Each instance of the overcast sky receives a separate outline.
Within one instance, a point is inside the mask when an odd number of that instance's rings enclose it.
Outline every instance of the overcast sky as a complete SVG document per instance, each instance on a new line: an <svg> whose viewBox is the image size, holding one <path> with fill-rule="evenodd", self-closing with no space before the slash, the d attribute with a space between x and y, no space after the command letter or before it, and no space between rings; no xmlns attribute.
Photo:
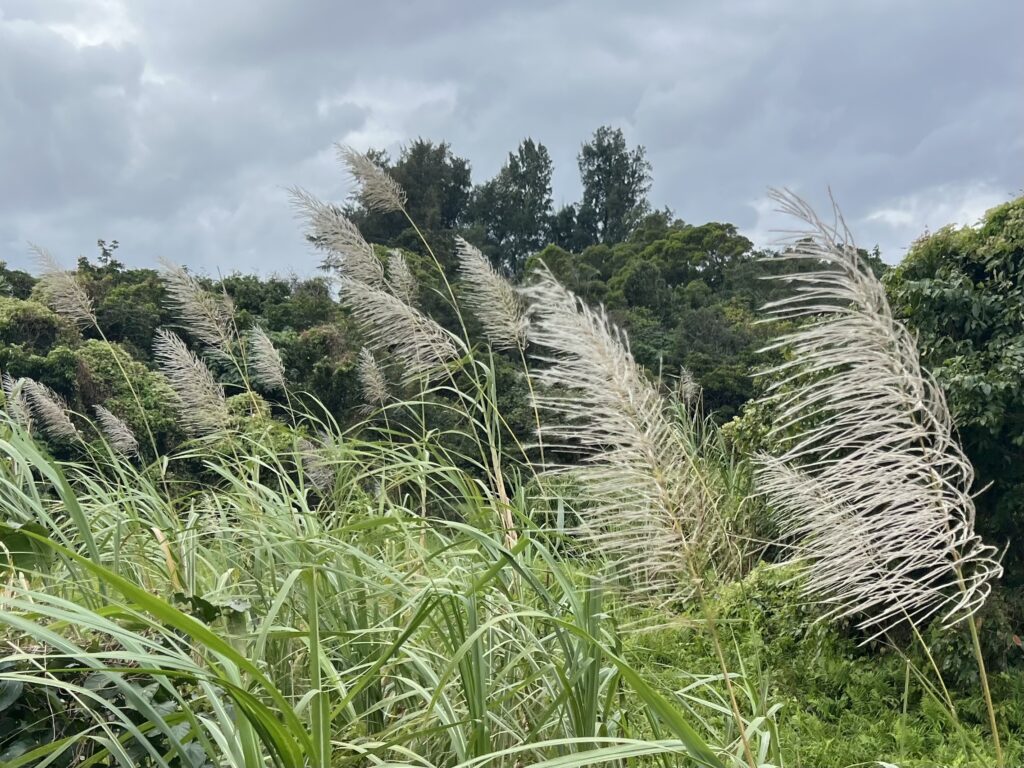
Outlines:
<svg viewBox="0 0 1024 768"><path fill-rule="evenodd" d="M830 184L860 245L880 245L887 261L898 261L915 236L950 222L972 223L988 208L1023 192L1024 168L1024 1L949 2L745 0L737 2L494 2L459 0L420 2L303 2L280 0L0 0L0 259L27 266L29 241L45 246L68 266L81 254L94 256L96 238L120 240L119 258L131 265L149 265L161 255L203 271L313 272L318 258L305 246L290 212L285 187L298 184L327 199L342 200L349 190L331 151L334 142L392 150L416 136L447 141L472 163L475 182L491 177L523 136L546 143L555 162L555 204L573 202L579 193L575 158L581 142L601 123L622 127L631 143L643 143L655 170L651 202L692 223L729 220L762 245L779 224L764 196L767 186L789 186L820 205Z"/></svg>

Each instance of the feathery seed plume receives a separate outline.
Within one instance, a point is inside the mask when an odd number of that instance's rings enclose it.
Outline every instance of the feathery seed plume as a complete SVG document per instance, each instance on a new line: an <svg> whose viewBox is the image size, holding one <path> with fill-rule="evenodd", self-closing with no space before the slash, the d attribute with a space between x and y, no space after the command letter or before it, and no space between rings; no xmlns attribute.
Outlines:
<svg viewBox="0 0 1024 768"><path fill-rule="evenodd" d="M323 450L310 440L306 438L301 438L298 443L299 459L306 477L318 492L323 493L331 490L334 484L336 476L336 469L325 456Z"/></svg>
<svg viewBox="0 0 1024 768"><path fill-rule="evenodd" d="M131 428L122 420L102 405L95 405L94 409L101 430L111 448L125 457L133 457L139 454L139 444Z"/></svg>
<svg viewBox="0 0 1024 768"><path fill-rule="evenodd" d="M922 366L912 334L892 316L883 286L858 253L836 208L834 224L826 224L801 200L787 191L772 193L782 210L808 225L777 258L803 261L811 269L779 277L796 286L793 295L765 307L774 319L801 323L768 348L786 350L787 361L764 372L776 381L763 401L774 409L773 433L785 449L778 457L760 456L756 479L797 557L812 562L805 587L836 617L857 616L861 627L880 634L906 621L916 626L936 614L948 625L970 616L981 606L1002 570L993 550L974 533L973 469L954 438L954 427L942 391Z"/></svg>
<svg viewBox="0 0 1024 768"><path fill-rule="evenodd" d="M377 409L390 399L389 389L385 374L369 349L365 347L360 350L358 357L357 373L365 406L367 410Z"/></svg>
<svg viewBox="0 0 1024 768"><path fill-rule="evenodd" d="M416 281L402 252L398 249L390 249L388 252L387 275L388 288L393 295L412 307L415 303L417 285Z"/></svg>
<svg viewBox="0 0 1024 768"><path fill-rule="evenodd" d="M31 249L35 255L40 271L39 285L47 302L55 312L82 326L95 325L97 321L90 297L72 272L62 269L50 253L40 246L32 245Z"/></svg>
<svg viewBox="0 0 1024 768"><path fill-rule="evenodd" d="M79 435L78 431L70 419L67 405L61 396L45 385L27 377L22 380L22 386L35 423L39 424L46 435L52 439L64 441L77 439Z"/></svg>
<svg viewBox="0 0 1024 768"><path fill-rule="evenodd" d="M403 381L407 382L436 373L441 365L457 356L458 351L451 335L434 320L387 292L348 278L342 278L340 282L340 299L360 325L371 348L391 357L403 367Z"/></svg>
<svg viewBox="0 0 1024 768"><path fill-rule="evenodd" d="M10 418L17 424L25 429L31 429L31 409L24 391L26 379L22 378L15 379L5 371L0 378L5 399L5 410Z"/></svg>
<svg viewBox="0 0 1024 768"><path fill-rule="evenodd" d="M675 389L675 394L678 400L683 404L688 406L693 404L700 397L702 389L690 370L685 367L681 367Z"/></svg>
<svg viewBox="0 0 1024 768"><path fill-rule="evenodd" d="M226 424L229 416L222 387L216 381L207 366L190 350L182 339L174 333L161 328L157 330L154 346L154 357L161 371L176 395L176 404L180 420L190 434L201 436L216 432Z"/></svg>
<svg viewBox="0 0 1024 768"><path fill-rule="evenodd" d="M546 446L561 443L585 454L583 465L559 469L581 479L589 504L583 513L585 533L644 589L692 584L693 575L701 573L724 542L724 528L718 515L717 496L696 455L695 443L684 425L670 417L665 400L632 357L624 334L611 324L603 310L594 310L563 287L545 267L523 291L530 305L530 341L543 351L535 356L548 367L534 369L540 383L551 388L552 393L535 396L536 405L558 416L542 428Z"/></svg>
<svg viewBox="0 0 1024 768"><path fill-rule="evenodd" d="M225 356L230 354L232 334L233 305L227 294L218 296L202 287L197 280L183 268L167 260L161 259L161 277L164 282L170 307L190 335L204 344L211 353Z"/></svg>
<svg viewBox="0 0 1024 768"><path fill-rule="evenodd" d="M384 213L403 211L406 201L406 193L390 174L371 160L369 156L350 147L337 145L338 158L344 163L350 174L360 187L359 197L367 209Z"/></svg>
<svg viewBox="0 0 1024 768"><path fill-rule="evenodd" d="M494 348L505 349L522 348L527 337L528 323L519 295L509 281L497 273L487 258L476 248L461 237L456 237L460 276L468 289L462 297L482 325L483 331Z"/></svg>
<svg viewBox="0 0 1024 768"><path fill-rule="evenodd" d="M278 351L271 340L260 326L254 326L247 331L246 335L249 371L254 382L262 386L269 391L285 391L286 385L283 362Z"/></svg>
<svg viewBox="0 0 1024 768"><path fill-rule="evenodd" d="M336 207L321 201L302 189L294 188L291 192L292 205L299 217L306 222L308 236L317 247L331 252L323 261L322 266L335 270L343 276L358 280L374 287L383 287L385 283L383 267L373 248L363 237L356 226Z"/></svg>

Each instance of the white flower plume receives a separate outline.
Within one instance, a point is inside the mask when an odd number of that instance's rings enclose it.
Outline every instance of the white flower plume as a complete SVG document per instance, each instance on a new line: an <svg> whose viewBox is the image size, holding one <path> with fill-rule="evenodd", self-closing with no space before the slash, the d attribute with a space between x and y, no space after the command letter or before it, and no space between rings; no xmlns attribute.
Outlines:
<svg viewBox="0 0 1024 768"><path fill-rule="evenodd" d="M56 313L69 319L79 325L84 326L96 325L96 318L92 302L86 291L72 272L62 269L48 251L33 244L31 248L35 255L40 271L39 283L41 291L47 302Z"/></svg>
<svg viewBox="0 0 1024 768"><path fill-rule="evenodd" d="M367 155L347 146L337 145L338 156L359 186L359 198L367 209L380 212L397 212L403 210L406 202L406 193L390 174L378 165Z"/></svg>
<svg viewBox="0 0 1024 768"><path fill-rule="evenodd" d="M187 432L199 436L211 434L221 429L228 422L228 413L223 390L207 367L187 346L179 336L164 329L158 329L154 346L154 357L162 373L176 395L176 405L180 421Z"/></svg>
<svg viewBox="0 0 1024 768"><path fill-rule="evenodd" d="M784 334L769 348L785 350L787 361L765 372L775 381L766 400L775 415L773 431L785 450L777 457L760 456L756 480L796 555L811 561L806 588L823 602L832 616L857 616L861 626L880 634L905 621L917 625L936 614L949 624L976 612L1003 569L994 559L994 548L984 545L974 531L973 469L954 438L953 424L941 389L921 366L914 339L905 327L893 318L882 284L860 257L838 213L833 224L823 223L804 202L790 193L773 193L783 210L808 225L777 258L803 261L809 269L780 276L795 287L792 295L765 308L774 319L799 323L798 329Z"/></svg>
<svg viewBox="0 0 1024 768"><path fill-rule="evenodd" d="M394 296L410 306L414 306L417 292L417 284L406 259L403 253L397 249L392 249L388 251L387 274L387 281L389 290Z"/></svg>
<svg viewBox="0 0 1024 768"><path fill-rule="evenodd" d="M5 399L5 410L10 418L17 424L25 429L30 429L32 419L30 406L24 391L26 379L22 378L16 379L5 371L0 378Z"/></svg>
<svg viewBox="0 0 1024 768"><path fill-rule="evenodd" d="M498 274L485 256L475 247L462 238L457 236L456 245L460 276L466 288L462 298L480 322L484 332L491 344L497 349L523 348L527 334L528 323L521 300L515 288L502 276Z"/></svg>
<svg viewBox="0 0 1024 768"><path fill-rule="evenodd" d="M335 206L322 202L304 190L296 188L291 191L292 204L298 216L306 223L308 236L317 247L330 251L322 266L335 270L342 276L358 280L374 287L383 287L385 283L383 265L376 255L373 248L363 237L356 226Z"/></svg>
<svg viewBox="0 0 1024 768"><path fill-rule="evenodd" d="M380 407L390 399L390 392L385 374L370 350L364 346L359 352L357 364L357 373L363 399L367 409L375 409Z"/></svg>
<svg viewBox="0 0 1024 768"><path fill-rule="evenodd" d="M712 561L724 542L724 529L718 514L717 495L698 459L689 426L671 417L666 401L634 360L623 333L611 324L603 310L593 310L561 285L545 268L524 291L530 305L530 341L543 351L535 355L546 367L536 369L536 377L551 393L537 395L536 404L556 416L541 429L549 449L560 443L585 456L582 466L565 468L581 479L589 502L581 513L588 535L630 575L640 588L669 586L686 588Z"/></svg>
<svg viewBox="0 0 1024 768"><path fill-rule="evenodd" d="M166 260L161 260L161 276L167 292L169 306L190 336L203 343L210 352L220 355L230 355L232 338L233 304L226 294L218 296L202 287L196 279L180 266Z"/></svg>
<svg viewBox="0 0 1024 768"><path fill-rule="evenodd" d="M102 405L95 405L94 409L101 430L111 448L125 457L132 457L139 454L139 444L133 431L125 422Z"/></svg>
<svg viewBox="0 0 1024 768"><path fill-rule="evenodd" d="M45 385L27 377L22 380L21 385L32 415L34 424L38 424L46 435L52 439L60 441L74 440L79 437L79 432L70 419L67 404L61 396Z"/></svg>
<svg viewBox="0 0 1024 768"><path fill-rule="evenodd" d="M279 353L271 340L260 326L255 326L246 332L249 373L253 381L269 391L276 391L283 392L286 388L286 382L283 363Z"/></svg>
<svg viewBox="0 0 1024 768"><path fill-rule="evenodd" d="M452 336L434 320L386 291L374 288L356 280L344 278L340 280L340 299L360 325L368 344L373 350L391 358L403 368L403 380L407 382L423 377L429 377L439 372L444 363L457 357L458 351Z"/></svg>

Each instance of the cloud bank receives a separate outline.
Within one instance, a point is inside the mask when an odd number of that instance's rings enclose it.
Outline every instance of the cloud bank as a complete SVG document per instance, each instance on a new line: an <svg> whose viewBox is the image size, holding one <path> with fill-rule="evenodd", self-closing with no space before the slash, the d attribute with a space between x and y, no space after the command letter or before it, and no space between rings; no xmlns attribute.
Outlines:
<svg viewBox="0 0 1024 768"><path fill-rule="evenodd" d="M96 238L120 240L119 257L131 265L150 265L163 256L205 271L313 272L318 259L304 244L288 207L286 187L298 184L328 199L343 199L348 191L331 149L334 142L396 150L415 136L450 141L457 153L470 159L478 183L493 175L524 136L545 142L555 160L555 203L575 201L579 193L575 159L580 144L600 123L621 126L631 142L644 144L655 170L651 202L693 223L730 220L761 245L781 223L764 200L767 186L788 186L821 204L830 186L861 246L880 245L886 260L897 262L915 236L950 222L969 223L1024 188L1024 4L1011 0L978 3L860 2L613 3L578 0L497 4L450 0L428 3L158 2L154 0L0 0L0 217L0 259L22 268L29 263L27 241L42 243L69 264L80 254L94 255Z"/></svg>

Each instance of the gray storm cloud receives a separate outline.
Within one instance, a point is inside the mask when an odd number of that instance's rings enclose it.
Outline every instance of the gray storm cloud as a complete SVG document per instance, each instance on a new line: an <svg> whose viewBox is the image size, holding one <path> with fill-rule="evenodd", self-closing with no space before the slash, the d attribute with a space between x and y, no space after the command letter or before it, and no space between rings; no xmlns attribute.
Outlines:
<svg viewBox="0 0 1024 768"><path fill-rule="evenodd" d="M972 220L1024 187L1024 52L1017 39L1024 26L1024 5L1014 0L981 3L881 2L850 3L744 2L727 4L574 2L495 4L450 1L430 4L121 2L108 0L45 3L0 0L0 256L12 265L28 265L27 240L44 244L65 261L94 252L96 238L121 240L123 259L134 265L152 264L160 255L209 271L313 271L317 258L305 248L288 208L286 186L297 184L325 197L343 198L347 190L330 148L334 141L395 149L416 136L447 140L472 163L476 182L493 174L520 139L528 135L548 145L556 165L555 202L570 202L579 194L574 160L580 144L600 123L622 126L632 142L645 144L654 167L652 202L691 222L730 221L764 245L775 222L765 198L765 187L785 184L818 201L830 185L862 246L877 244L892 262L923 229Z"/></svg>

